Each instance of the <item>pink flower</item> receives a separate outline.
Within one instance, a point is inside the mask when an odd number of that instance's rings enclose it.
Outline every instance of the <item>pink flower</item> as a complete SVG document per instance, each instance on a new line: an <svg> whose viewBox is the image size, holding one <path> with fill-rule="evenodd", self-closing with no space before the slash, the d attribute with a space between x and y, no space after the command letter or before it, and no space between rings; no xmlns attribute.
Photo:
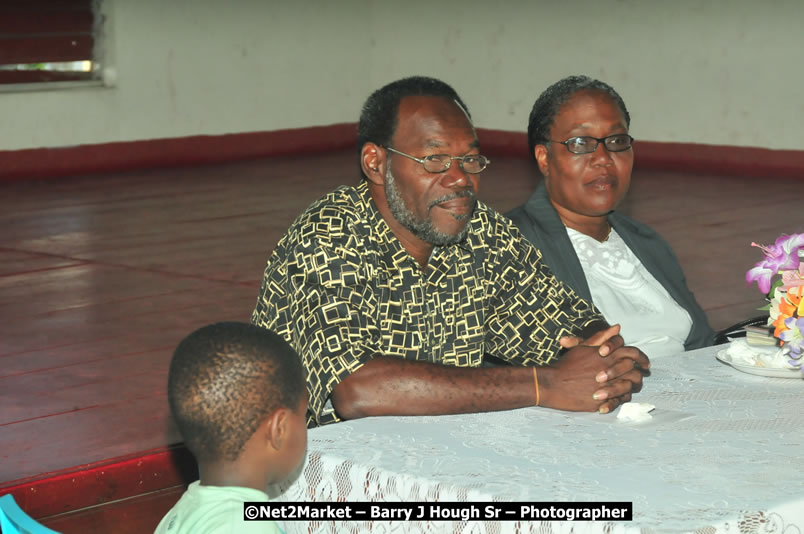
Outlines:
<svg viewBox="0 0 804 534"><path fill-rule="evenodd" d="M798 270L800 265L799 250L804 249L804 234L781 235L774 245L764 246L752 242L751 245L760 248L765 255L765 259L759 262L746 273L746 280L749 285L756 280L760 290L764 293L769 293L771 285L771 278L780 271Z"/></svg>
<svg viewBox="0 0 804 534"><path fill-rule="evenodd" d="M804 261L799 266L799 271L791 270L781 271L783 284L781 288L787 290L795 287L804 286Z"/></svg>

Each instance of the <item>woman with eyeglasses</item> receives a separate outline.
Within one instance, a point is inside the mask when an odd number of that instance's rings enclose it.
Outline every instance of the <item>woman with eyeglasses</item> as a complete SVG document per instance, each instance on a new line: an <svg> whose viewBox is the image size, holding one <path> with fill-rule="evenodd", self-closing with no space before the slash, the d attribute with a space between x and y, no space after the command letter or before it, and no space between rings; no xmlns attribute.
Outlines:
<svg viewBox="0 0 804 534"><path fill-rule="evenodd" d="M571 76L551 85L537 99L530 114L528 129L529 147L544 178L528 201L507 214L519 227L523 234L541 250L544 260L558 278L573 288L578 294L594 303L611 324L619 323L626 345L636 345L651 358L711 345L714 334L703 311L687 286L683 272L670 246L651 228L615 211L629 189L634 156L629 128L630 117L622 98L606 83L583 76Z"/></svg>

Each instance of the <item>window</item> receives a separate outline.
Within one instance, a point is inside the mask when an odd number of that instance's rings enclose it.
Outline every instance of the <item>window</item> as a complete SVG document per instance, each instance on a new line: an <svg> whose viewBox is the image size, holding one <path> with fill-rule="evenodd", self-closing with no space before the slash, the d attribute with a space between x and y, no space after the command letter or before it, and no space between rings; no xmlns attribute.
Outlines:
<svg viewBox="0 0 804 534"><path fill-rule="evenodd" d="M54 82L94 81L100 79L100 65L99 61L103 18L100 8L100 0L1 0L0 5L0 87L11 88L32 87L28 84L50 85Z"/></svg>

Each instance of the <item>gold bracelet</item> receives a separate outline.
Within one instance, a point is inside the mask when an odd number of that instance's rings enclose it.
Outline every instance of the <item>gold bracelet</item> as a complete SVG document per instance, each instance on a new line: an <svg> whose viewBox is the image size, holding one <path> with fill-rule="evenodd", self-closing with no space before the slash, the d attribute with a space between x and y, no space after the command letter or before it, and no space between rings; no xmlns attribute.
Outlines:
<svg viewBox="0 0 804 534"><path fill-rule="evenodd" d="M536 402L535 406L539 406L540 402L540 395L538 378L537 371L536 367L533 367L533 375L536 394Z"/></svg>

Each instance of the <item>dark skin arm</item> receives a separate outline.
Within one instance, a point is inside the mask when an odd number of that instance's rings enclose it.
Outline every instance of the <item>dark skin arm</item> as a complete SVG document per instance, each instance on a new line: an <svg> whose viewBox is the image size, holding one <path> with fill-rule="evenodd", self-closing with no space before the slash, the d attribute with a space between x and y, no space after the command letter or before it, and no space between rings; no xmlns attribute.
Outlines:
<svg viewBox="0 0 804 534"><path fill-rule="evenodd" d="M535 401L535 391L531 369L519 367L477 368L454 367L381 356L371 360L336 386L331 395L334 408L341 418L348 419L385 415L437 415L502 410L534 405Z"/></svg>
<svg viewBox="0 0 804 534"><path fill-rule="evenodd" d="M348 419L386 415L436 415L506 410L536 405L536 396L532 367L460 368L380 356L371 360L336 386L331 395L333 406L341 418ZM600 411L605 414L631 398L631 393L641 390L643 372L650 364L646 356L635 348L623 346L618 325L598 332L585 339L567 338L564 347L571 346L557 364L538 368L541 406L574 411Z"/></svg>

